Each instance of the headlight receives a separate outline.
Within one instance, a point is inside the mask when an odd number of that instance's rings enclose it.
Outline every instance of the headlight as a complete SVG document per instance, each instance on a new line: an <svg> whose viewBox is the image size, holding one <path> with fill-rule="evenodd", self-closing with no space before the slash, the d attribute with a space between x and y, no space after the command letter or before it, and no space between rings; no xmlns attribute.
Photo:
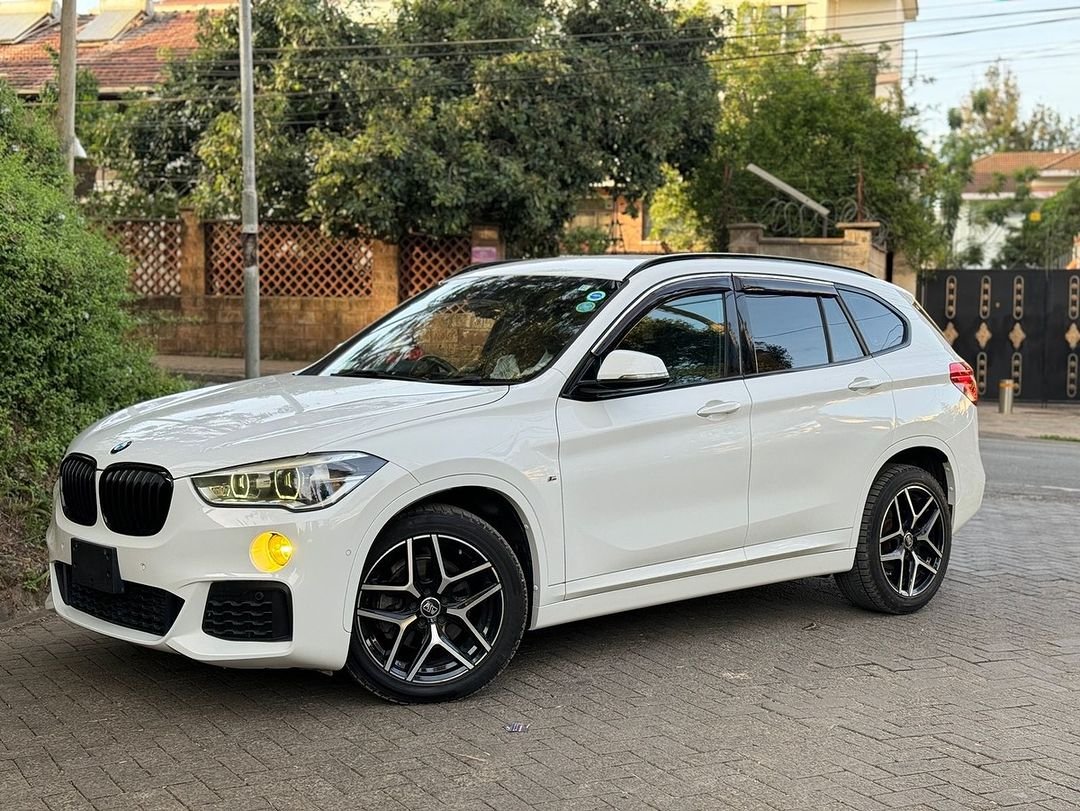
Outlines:
<svg viewBox="0 0 1080 811"><path fill-rule="evenodd" d="M334 503L387 463L382 458L355 452L344 452L312 455L276 460L194 476L192 480L199 495L210 504L225 506L271 506L297 510L315 509Z"/></svg>

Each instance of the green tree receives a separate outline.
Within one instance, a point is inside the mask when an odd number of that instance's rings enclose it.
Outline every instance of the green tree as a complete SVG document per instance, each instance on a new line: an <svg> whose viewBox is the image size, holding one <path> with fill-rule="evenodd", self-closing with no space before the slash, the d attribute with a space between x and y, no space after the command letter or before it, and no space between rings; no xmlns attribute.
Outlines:
<svg viewBox="0 0 1080 811"><path fill-rule="evenodd" d="M122 213L174 212L181 202L193 204L207 217L239 214L241 186L239 113L238 13L235 8L221 13L200 12L196 51L189 55L168 60L164 81L151 97L131 97L103 128L104 162L117 173L120 182L96 205ZM306 208L306 192L311 180L310 138L320 130L343 129L357 118L364 100L354 89L369 64L350 55L373 55L364 48L374 45L376 33L346 17L338 7L324 0L266 0L253 5L253 42L255 65L258 188L262 213L267 217L297 217Z"/></svg>
<svg viewBox="0 0 1080 811"><path fill-rule="evenodd" d="M50 120L27 109L7 86L0 84L0 243L5 247L0 253L0 557L0 586L7 586L39 569L50 494L48 480L65 447L81 427L111 411L173 388L173 382L154 369L148 350L128 337L135 323L126 313L128 276L126 263L105 238L88 228L70 198L69 182Z"/></svg>
<svg viewBox="0 0 1080 811"><path fill-rule="evenodd" d="M993 263L994 267L1013 269L1024 268L1039 268L1059 266L1070 256L1074 237L1080 234L1080 180L1075 180L1054 196L1044 201L1040 207L1028 198L1028 204L1024 208L1026 214L1019 226L1011 228L1004 245Z"/></svg>
<svg viewBox="0 0 1080 811"><path fill-rule="evenodd" d="M659 0L574 0L556 5L534 0L400 0L390 22L359 27L325 0L265 0L255 6L255 28L259 192L266 216L308 217L339 231L361 231L393 241L408 233L459 234L478 221L500 225L517 253L552 250L578 198L602 181L630 199L642 199L661 184L664 161L688 173L707 149L717 108L716 86L706 58L719 44L720 20L699 12L672 12ZM190 199L206 215L235 214L239 209L236 14L228 12L201 20L198 51L186 60L173 62L157 98L133 103L114 128L113 153L132 206L154 208Z"/></svg>
<svg viewBox="0 0 1080 811"><path fill-rule="evenodd" d="M970 182L972 163L980 156L1007 151L1046 151L1080 146L1080 121L1063 119L1057 112L1041 104L1036 105L1026 119L1022 113L1022 102L1016 78L1008 67L998 63L988 68L982 82L970 91L962 103L948 112L949 133L941 143L940 156L944 169L941 199L941 212L946 240L951 247L961 212L963 188ZM973 213L977 222L1002 224L1015 214L1028 214L1034 207L1028 193L1029 174L1023 173L1018 178L1018 191L1013 200L998 201ZM948 262L964 265L983 264L981 245L952 246ZM992 192L1000 190L1007 178L1001 177L993 181L993 186L982 191Z"/></svg>
<svg viewBox="0 0 1080 811"><path fill-rule="evenodd" d="M664 166L665 183L650 197L651 239L660 241L666 250L681 251L704 251L708 245L701 222L693 205L688 182L672 167Z"/></svg>
<svg viewBox="0 0 1080 811"><path fill-rule="evenodd" d="M463 2L405 1L388 33L388 44L411 57L387 64L380 80L393 89L373 101L356 135L329 137L317 152L316 177L311 196L312 211L334 226L355 226L392 240L411 230L439 235L459 233L473 221L499 224L516 254L552 251L576 203L595 183L610 182L613 196L641 199L661 184L664 160L689 171L706 147L716 106L715 88L705 57L718 42L718 20L699 14L678 16L653 0L575 0L557 17L542 6L507 0ZM409 43L440 42L444 54L437 56ZM467 43L496 38L510 41L497 49Z"/></svg>
<svg viewBox="0 0 1080 811"><path fill-rule="evenodd" d="M933 155L924 146L907 110L898 99L884 100L874 97L878 58L844 47L834 40L808 39L792 26L760 19L740 25L716 66L724 96L712 156L689 184L690 198L712 245L720 249L727 247L727 225L737 221L776 221L774 201L788 199L745 169L753 162L831 208L834 218L853 217L882 220L887 226L888 249L904 252L916 267L933 260L942 245L932 209L938 176ZM788 225L802 235L820 233L820 222L795 218Z"/></svg>

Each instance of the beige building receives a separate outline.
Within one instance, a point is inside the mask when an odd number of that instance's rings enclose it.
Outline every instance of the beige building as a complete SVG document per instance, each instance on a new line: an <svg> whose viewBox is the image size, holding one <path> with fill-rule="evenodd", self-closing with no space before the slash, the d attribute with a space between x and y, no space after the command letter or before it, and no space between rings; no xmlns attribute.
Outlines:
<svg viewBox="0 0 1080 811"><path fill-rule="evenodd" d="M708 0L710 7L716 10L726 10L745 15L747 8L759 9L764 14L783 19L812 35L837 36L870 52L883 52L885 69L878 76L878 95L887 95L901 83L904 51L903 46L905 24L915 20L918 14L918 0L797 0L780 4L769 2L748 4L739 0Z"/></svg>

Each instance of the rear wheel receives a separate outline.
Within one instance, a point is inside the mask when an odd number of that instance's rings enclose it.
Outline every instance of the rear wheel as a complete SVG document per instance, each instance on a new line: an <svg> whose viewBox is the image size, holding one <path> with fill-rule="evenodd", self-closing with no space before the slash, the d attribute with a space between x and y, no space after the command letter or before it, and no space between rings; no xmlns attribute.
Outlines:
<svg viewBox="0 0 1080 811"><path fill-rule="evenodd" d="M864 511L854 566L851 571L835 575L839 588L852 603L868 609L896 614L913 612L927 604L939 588L947 567L951 546L951 516L946 497L938 481L925 470L910 465L894 464L886 467L879 475L872 488Z"/></svg>
<svg viewBox="0 0 1080 811"><path fill-rule="evenodd" d="M459 508L435 504L416 509L399 518L384 531L368 556L357 595L351 644L346 670L354 679L382 697L403 703L451 700L466 696L484 687L506 667L519 645L527 620L526 586L521 564L506 541L487 522Z"/></svg>

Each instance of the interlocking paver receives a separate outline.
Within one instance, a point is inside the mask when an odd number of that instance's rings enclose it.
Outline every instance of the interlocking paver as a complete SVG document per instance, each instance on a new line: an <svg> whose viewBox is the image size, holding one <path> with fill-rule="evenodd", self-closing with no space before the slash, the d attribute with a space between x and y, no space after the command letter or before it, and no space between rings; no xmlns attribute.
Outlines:
<svg viewBox="0 0 1080 811"><path fill-rule="evenodd" d="M1080 448L987 442L990 479L984 510L957 536L948 580L931 607L913 616L888 617L861 612L846 605L828 578L777 585L548 629L528 635L516 660L497 683L473 699L441 706L393 707L319 673L223 670L92 636L47 615L0 630L0 807L6 808L246 808L678 809L725 808L778 810L1080 808L1080 503L1079 499L1023 472L1024 454L1052 455L1062 479L1080 480ZM530 723L528 733L507 734L502 725L515 721Z"/></svg>

